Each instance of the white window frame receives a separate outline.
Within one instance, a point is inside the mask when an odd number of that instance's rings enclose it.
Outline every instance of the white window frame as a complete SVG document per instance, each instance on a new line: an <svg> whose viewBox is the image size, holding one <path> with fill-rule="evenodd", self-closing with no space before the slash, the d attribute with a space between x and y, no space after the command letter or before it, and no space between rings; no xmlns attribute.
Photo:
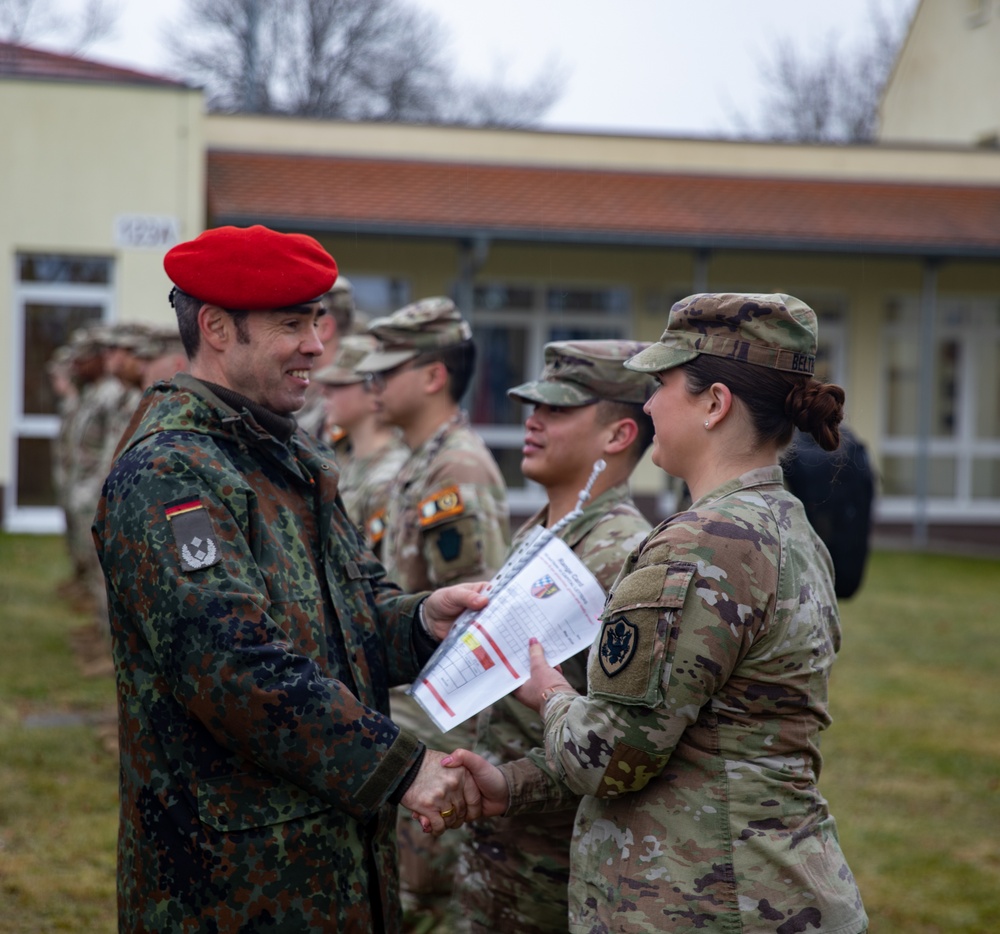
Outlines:
<svg viewBox="0 0 1000 934"><path fill-rule="evenodd" d="M953 459L955 468L955 495L951 497L928 496L926 503L926 518L937 522L993 523L1000 519L1000 498L972 498L972 472L975 459L1000 459L1000 439L975 438L976 417L982 381L976 371L976 357L972 352L976 343L986 340L1000 341L1000 324L997 320L998 296L973 297L939 294L936 300L936 315L934 327L935 355L942 340L952 340L958 343L963 361L957 386L955 434L945 438L931 436L928 445L928 457ZM889 411L885 405L880 428L880 452L882 457L893 456L917 458L919 439L915 436L890 436L888 432ZM877 503L878 519L890 521L913 521L917 504L916 496L887 495L883 493ZM904 321L883 323L883 339L887 344L895 332L905 332L910 326ZM896 299L902 308L919 309L919 296L904 296ZM882 399L889 399L888 368L882 368Z"/></svg>
<svg viewBox="0 0 1000 934"><path fill-rule="evenodd" d="M19 257L14 257L13 329L12 334L14 350L8 397L11 401L11 424L9 482L4 490L4 531L11 533L59 534L65 532L65 517L60 506L20 506L17 501L19 475L18 454L18 441L23 438L53 439L58 435L60 420L58 415L25 414L23 392L25 368L25 321L26 305L34 303L99 305L102 309L102 323L114 320L114 260L109 258L109 282L101 283L21 282L16 265Z"/></svg>

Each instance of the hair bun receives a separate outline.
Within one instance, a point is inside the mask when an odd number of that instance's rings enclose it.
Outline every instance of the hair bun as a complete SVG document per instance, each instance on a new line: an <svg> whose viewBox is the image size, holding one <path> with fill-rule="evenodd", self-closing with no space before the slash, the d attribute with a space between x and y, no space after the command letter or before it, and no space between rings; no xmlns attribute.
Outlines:
<svg viewBox="0 0 1000 934"><path fill-rule="evenodd" d="M839 448L840 438L839 426L843 418L844 391L839 385L822 383L814 379L810 379L791 388L786 399L786 412L798 429L811 435L824 450L831 451Z"/></svg>

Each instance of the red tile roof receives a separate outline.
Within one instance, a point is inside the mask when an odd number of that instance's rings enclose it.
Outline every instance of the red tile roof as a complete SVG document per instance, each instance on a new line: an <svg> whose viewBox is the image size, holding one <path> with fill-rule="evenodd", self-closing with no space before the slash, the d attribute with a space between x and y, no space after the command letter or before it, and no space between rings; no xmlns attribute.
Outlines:
<svg viewBox="0 0 1000 934"><path fill-rule="evenodd" d="M49 52L25 46L0 41L0 78L8 77L63 80L67 81L149 85L168 87L185 87L183 83L167 78L80 58L73 55Z"/></svg>
<svg viewBox="0 0 1000 934"><path fill-rule="evenodd" d="M500 238L557 241L769 249L1000 256L1000 187L710 176L499 165L464 164L210 151L208 155L209 212L214 224L259 222L290 229L454 236L483 234Z"/></svg>

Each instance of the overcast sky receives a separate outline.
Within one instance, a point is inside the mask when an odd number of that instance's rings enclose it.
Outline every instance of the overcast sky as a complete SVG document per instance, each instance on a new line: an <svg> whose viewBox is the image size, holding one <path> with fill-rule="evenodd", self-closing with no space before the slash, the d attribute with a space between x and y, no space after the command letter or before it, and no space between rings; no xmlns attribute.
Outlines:
<svg viewBox="0 0 1000 934"><path fill-rule="evenodd" d="M543 120L544 127L670 135L719 135L736 130L733 114L755 115L761 95L757 62L772 58L776 42L785 39L795 42L804 52L835 42L846 48L870 31L873 6L902 19L912 11L916 0L409 0L437 15L449 34L458 74L485 78L501 73L513 84L523 84L550 62L558 63L569 75L563 96ZM148 70L165 69L161 38L164 27L177 19L184 0L117 0L120 11L115 38L90 47L87 55ZM63 9L82 8L84 0L60 0Z"/></svg>

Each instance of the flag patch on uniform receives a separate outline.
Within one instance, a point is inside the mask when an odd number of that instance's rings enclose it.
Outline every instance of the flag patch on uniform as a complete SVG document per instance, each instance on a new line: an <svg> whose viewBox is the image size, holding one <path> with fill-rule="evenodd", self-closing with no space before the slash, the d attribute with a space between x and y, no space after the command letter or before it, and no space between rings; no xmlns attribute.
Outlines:
<svg viewBox="0 0 1000 934"><path fill-rule="evenodd" d="M425 528L446 519L462 515L465 510L465 505L458 487L453 485L433 493L418 504L418 514L420 525Z"/></svg>
<svg viewBox="0 0 1000 934"><path fill-rule="evenodd" d="M176 545L181 558L181 568L186 571L194 571L203 569L219 563L220 557L215 534L210 517L199 498L188 498L167 504L164 509L166 517L170 522Z"/></svg>
<svg viewBox="0 0 1000 934"><path fill-rule="evenodd" d="M377 545L382 539L385 533L385 509L383 508L374 513L369 519L367 523L367 533L369 541L373 545Z"/></svg>

